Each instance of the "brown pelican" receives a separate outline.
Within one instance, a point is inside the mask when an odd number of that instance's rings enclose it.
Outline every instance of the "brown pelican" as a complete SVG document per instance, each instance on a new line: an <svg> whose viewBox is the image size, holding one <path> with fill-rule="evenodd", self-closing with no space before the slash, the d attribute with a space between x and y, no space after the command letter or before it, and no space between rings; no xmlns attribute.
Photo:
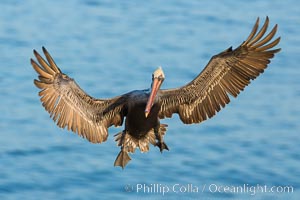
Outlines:
<svg viewBox="0 0 300 200"><path fill-rule="evenodd" d="M135 149L139 148L141 152L148 152L150 143L159 148L161 152L168 147L163 139L165 134L167 125L160 123L159 119L172 117L173 113L177 113L184 124L199 123L213 116L230 102L229 95L236 97L250 82L263 73L270 61L280 49L272 49L280 42L280 37L271 41L277 30L277 25L265 36L269 21L268 16L262 28L258 31L259 22L258 18L248 38L239 46L235 49L230 48L212 57L208 64L196 78L184 86L174 89L161 90L160 88L165 78L162 68L158 68L152 75L152 84L150 90L136 90L110 99L97 99L88 95L77 85L75 81L60 70L44 46L43 51L46 61L34 50L37 62L31 59L31 63L38 75L38 80L34 80L34 84L41 90L39 94L42 104L59 127L71 130L93 143L100 143L106 140L108 136L108 126L121 126L125 117L125 127L123 131L115 135L115 139L121 150L115 161L114 165L124 168L130 159L128 153L134 153Z"/></svg>

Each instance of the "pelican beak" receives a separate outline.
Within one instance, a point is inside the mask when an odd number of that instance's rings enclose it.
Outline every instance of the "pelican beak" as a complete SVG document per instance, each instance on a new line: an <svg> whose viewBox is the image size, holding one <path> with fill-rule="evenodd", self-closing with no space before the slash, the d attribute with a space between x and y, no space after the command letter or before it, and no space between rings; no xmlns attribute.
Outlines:
<svg viewBox="0 0 300 200"><path fill-rule="evenodd" d="M163 79L158 78L154 78L153 80L151 92L149 97L147 103L145 110L145 117L147 118L154 103L156 95L157 95L158 90L159 90L161 85L163 81Z"/></svg>

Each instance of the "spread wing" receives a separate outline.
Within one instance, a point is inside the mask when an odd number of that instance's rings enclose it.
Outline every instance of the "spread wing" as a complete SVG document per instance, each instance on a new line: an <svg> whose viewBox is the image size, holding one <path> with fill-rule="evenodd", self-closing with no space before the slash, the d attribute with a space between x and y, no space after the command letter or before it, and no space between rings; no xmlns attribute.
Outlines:
<svg viewBox="0 0 300 200"><path fill-rule="evenodd" d="M178 113L182 121L187 124L201 122L213 116L230 102L229 95L236 97L249 83L261 74L270 62L270 59L274 57L274 54L280 51L280 49L271 49L279 43L280 37L272 41L271 41L277 30L277 25L272 29L270 33L264 36L268 27L269 21L268 16L265 22L258 33L259 17L257 20L252 31L246 41L243 42L240 46L233 50L230 48L217 55L213 56L202 72L192 81L186 85L180 88L167 90L161 90L159 96L160 97L161 109L159 115L160 118L171 117L173 113Z"/></svg>
<svg viewBox="0 0 300 200"><path fill-rule="evenodd" d="M74 80L63 73L61 71L57 66L52 58L45 48L42 48L47 60L46 62L34 49L34 54L38 62L31 59L31 63L33 67L38 74L38 80L34 80L34 84L41 90L39 94L42 104L49 113L51 118L56 122L59 127L63 128L67 127L70 130L77 133L91 142L96 143L100 143L106 140L108 136L108 127L112 125L118 126L122 124L123 118L124 106L126 102L126 95L121 96L110 99L95 99L87 94L78 86Z"/></svg>

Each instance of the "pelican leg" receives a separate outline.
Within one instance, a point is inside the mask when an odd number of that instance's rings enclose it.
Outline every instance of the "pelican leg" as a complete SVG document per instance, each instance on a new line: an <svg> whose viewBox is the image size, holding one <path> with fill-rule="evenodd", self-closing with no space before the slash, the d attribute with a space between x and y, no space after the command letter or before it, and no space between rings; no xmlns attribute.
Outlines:
<svg viewBox="0 0 300 200"><path fill-rule="evenodd" d="M126 132L124 131L120 134L122 134L120 139L119 144L121 146L121 150L118 155L114 163L114 166L118 166L122 167L123 170L124 168L131 159L129 156L125 146L124 143L125 136Z"/></svg>
<svg viewBox="0 0 300 200"><path fill-rule="evenodd" d="M163 138L166 130L167 125L163 124L159 124L157 128L154 129L155 134L157 141L156 146L158 146L160 150L161 154L162 153L164 149L169 150L168 146L165 144L167 143L165 143Z"/></svg>

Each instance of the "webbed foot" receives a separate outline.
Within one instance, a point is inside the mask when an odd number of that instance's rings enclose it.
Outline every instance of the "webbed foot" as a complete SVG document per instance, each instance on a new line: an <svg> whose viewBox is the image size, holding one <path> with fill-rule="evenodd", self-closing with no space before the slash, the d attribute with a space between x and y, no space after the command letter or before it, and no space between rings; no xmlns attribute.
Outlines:
<svg viewBox="0 0 300 200"><path fill-rule="evenodd" d="M169 151L169 149L165 142L157 142L156 145L157 146L159 147L161 154L164 149L165 149Z"/></svg>
<svg viewBox="0 0 300 200"><path fill-rule="evenodd" d="M116 159L114 163L114 166L118 166L122 167L123 170L124 168L131 159L128 154L127 152L121 150Z"/></svg>

